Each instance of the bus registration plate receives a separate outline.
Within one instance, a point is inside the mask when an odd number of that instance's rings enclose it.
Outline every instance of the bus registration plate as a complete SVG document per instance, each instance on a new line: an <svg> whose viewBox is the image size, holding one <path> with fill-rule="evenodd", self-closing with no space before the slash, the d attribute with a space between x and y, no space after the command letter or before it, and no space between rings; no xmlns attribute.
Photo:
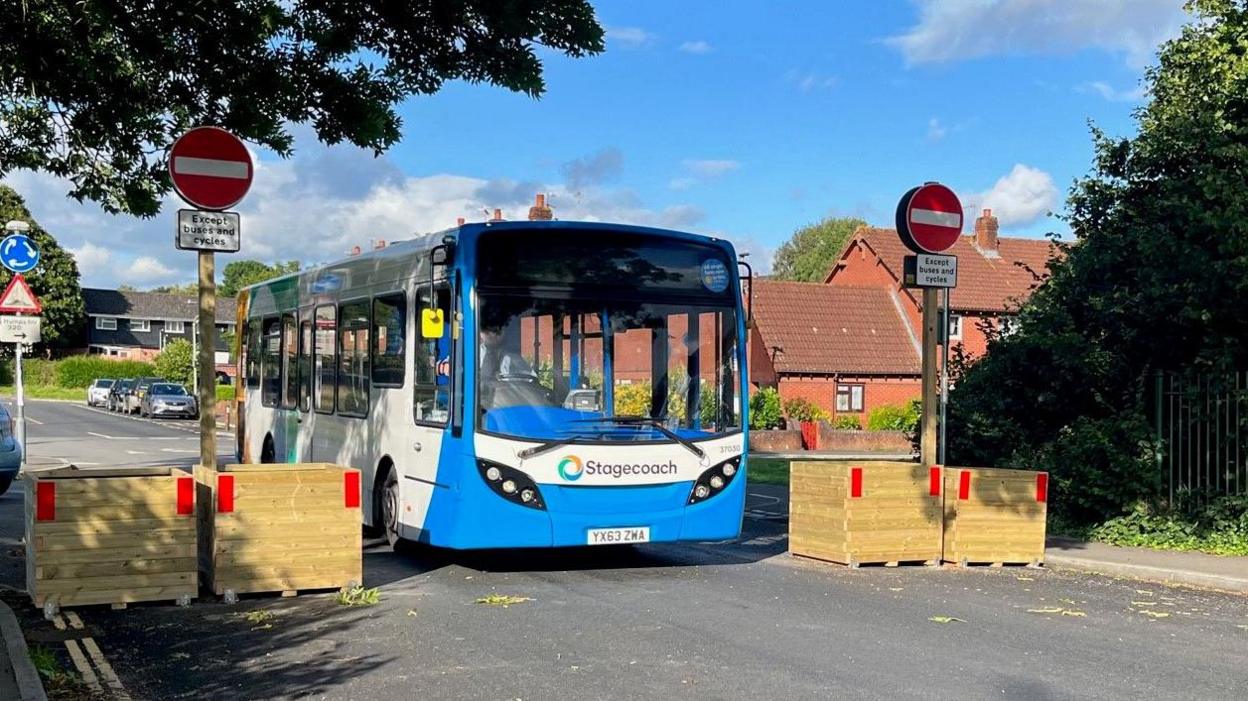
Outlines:
<svg viewBox="0 0 1248 701"><path fill-rule="evenodd" d="M623 528L604 528L588 530L588 545L597 545L626 544L635 543L645 543L650 541L650 527L625 527Z"/></svg>

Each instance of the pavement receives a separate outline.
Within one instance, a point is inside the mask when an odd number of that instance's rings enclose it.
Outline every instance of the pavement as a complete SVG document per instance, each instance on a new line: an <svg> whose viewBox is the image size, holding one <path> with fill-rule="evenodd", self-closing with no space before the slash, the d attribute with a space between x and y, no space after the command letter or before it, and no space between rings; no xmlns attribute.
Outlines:
<svg viewBox="0 0 1248 701"><path fill-rule="evenodd" d="M154 604L114 611L102 606L76 609L57 625L22 600L10 600L31 642L51 648L70 669L69 643L94 651L85 663L101 687L100 698L161 699L372 699L683 698L1178 698L1241 699L1248 680L1243 651L1248 648L1248 598L1061 569L847 568L787 556L787 489L751 484L742 536L734 542L460 553L365 542L365 586L381 588L381 603L365 607L341 607L333 596L249 597L232 606L208 596L185 608ZM74 461L93 462L176 459L182 428L87 411L84 407L32 403L32 445L72 448ZM22 586L22 497L12 492L0 498L0 585ZM477 603L490 593L518 597L507 607Z"/></svg>

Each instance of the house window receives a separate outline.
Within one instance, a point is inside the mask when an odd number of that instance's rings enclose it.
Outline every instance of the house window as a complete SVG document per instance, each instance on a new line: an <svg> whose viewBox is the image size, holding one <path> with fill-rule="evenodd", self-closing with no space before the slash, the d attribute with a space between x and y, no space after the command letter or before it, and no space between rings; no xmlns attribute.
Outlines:
<svg viewBox="0 0 1248 701"><path fill-rule="evenodd" d="M865 386L860 384L838 384L836 391L836 408L837 412L846 412L851 413L862 412L864 409L864 402Z"/></svg>
<svg viewBox="0 0 1248 701"><path fill-rule="evenodd" d="M112 317L96 317L96 330L106 330L115 331L117 328L117 319Z"/></svg>
<svg viewBox="0 0 1248 701"><path fill-rule="evenodd" d="M183 321L177 320L166 320L164 323L164 329L167 333L180 334L185 333L185 325Z"/></svg>
<svg viewBox="0 0 1248 701"><path fill-rule="evenodd" d="M1017 321L1012 317L1001 317L998 324L999 336L1004 337L1012 335L1017 330Z"/></svg>
<svg viewBox="0 0 1248 701"><path fill-rule="evenodd" d="M129 322L129 327L131 331L137 331L146 332L150 331L150 322L145 319L131 319Z"/></svg>
<svg viewBox="0 0 1248 701"><path fill-rule="evenodd" d="M948 339L956 341L962 339L963 316L952 313L949 317Z"/></svg>

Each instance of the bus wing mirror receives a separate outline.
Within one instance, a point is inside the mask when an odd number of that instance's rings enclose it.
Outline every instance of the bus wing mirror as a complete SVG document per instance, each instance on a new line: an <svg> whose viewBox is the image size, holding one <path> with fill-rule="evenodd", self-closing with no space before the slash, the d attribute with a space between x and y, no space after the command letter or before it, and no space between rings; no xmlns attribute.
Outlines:
<svg viewBox="0 0 1248 701"><path fill-rule="evenodd" d="M425 339L434 339L443 337L445 322L443 310L434 308L425 308L421 310L421 336Z"/></svg>
<svg viewBox="0 0 1248 701"><path fill-rule="evenodd" d="M754 324L752 303L753 271L752 266L744 260L738 260L739 276L745 287L745 296L746 316L745 325L746 329L752 329ZM744 275L741 275L741 268L744 268Z"/></svg>

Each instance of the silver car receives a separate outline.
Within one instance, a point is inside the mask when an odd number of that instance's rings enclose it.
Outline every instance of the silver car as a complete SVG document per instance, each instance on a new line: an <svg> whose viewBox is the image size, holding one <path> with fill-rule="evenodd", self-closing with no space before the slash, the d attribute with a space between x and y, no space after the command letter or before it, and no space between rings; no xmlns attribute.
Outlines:
<svg viewBox="0 0 1248 701"><path fill-rule="evenodd" d="M175 417L198 418L199 412L196 398L188 393L184 386L178 384L157 382L150 385L141 400L139 406L139 412L141 416L156 418L163 417Z"/></svg>
<svg viewBox="0 0 1248 701"><path fill-rule="evenodd" d="M0 403L0 494L4 494L9 488L19 472L21 460L21 451L13 433L13 419L7 408Z"/></svg>
<svg viewBox="0 0 1248 701"><path fill-rule="evenodd" d="M87 389L87 400L88 406L104 406L108 404L108 399L109 391L117 380L110 378L96 378Z"/></svg>

